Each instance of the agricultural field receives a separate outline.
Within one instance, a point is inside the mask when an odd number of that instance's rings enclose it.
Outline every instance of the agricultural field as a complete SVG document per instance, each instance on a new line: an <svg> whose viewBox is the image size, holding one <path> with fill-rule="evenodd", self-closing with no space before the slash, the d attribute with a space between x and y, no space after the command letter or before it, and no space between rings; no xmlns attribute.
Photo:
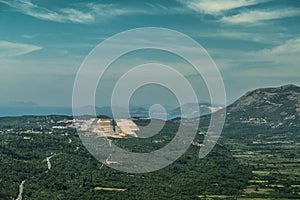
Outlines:
<svg viewBox="0 0 300 200"><path fill-rule="evenodd" d="M256 198L299 198L300 192L300 149L298 148L300 143L299 131L295 129L291 129L287 132L286 129L278 130L274 130L260 127L260 130L253 126L243 126L243 133L235 136L231 135L228 137L224 136L223 140L231 151L232 155L243 165L248 166L252 169L252 179L248 181L247 187L243 190L243 194L247 197Z"/></svg>

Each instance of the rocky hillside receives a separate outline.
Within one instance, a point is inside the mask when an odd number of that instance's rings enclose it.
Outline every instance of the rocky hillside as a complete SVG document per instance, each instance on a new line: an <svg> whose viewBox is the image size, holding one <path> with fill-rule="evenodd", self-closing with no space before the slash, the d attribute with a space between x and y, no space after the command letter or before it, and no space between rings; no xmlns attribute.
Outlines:
<svg viewBox="0 0 300 200"><path fill-rule="evenodd" d="M300 126L300 87L293 85L284 85L284 86L273 88L269 88L257 89L253 91L247 93L231 105L228 108L227 113L228 119L238 121L238 120L244 123L260 125L266 125L275 128L282 126Z"/></svg>

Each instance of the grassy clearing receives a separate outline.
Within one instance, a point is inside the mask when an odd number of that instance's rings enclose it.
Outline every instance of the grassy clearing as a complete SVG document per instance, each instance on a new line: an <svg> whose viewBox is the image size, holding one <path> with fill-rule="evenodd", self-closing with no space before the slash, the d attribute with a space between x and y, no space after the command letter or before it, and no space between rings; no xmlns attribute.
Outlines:
<svg viewBox="0 0 300 200"><path fill-rule="evenodd" d="M275 190L271 189L257 188L255 187L251 186L247 188L244 190L245 193L250 194L269 194Z"/></svg>
<svg viewBox="0 0 300 200"><path fill-rule="evenodd" d="M127 190L125 189L120 188L116 188L102 187L95 187L94 190L101 191L114 191L123 192Z"/></svg>
<svg viewBox="0 0 300 200"><path fill-rule="evenodd" d="M255 198L251 197L253 198L243 197L238 197L237 200L270 200L275 198ZM282 198L281 200L283 200Z"/></svg>
<svg viewBox="0 0 300 200"><path fill-rule="evenodd" d="M245 154L237 154L233 155L233 157L240 158L244 157L248 158L249 157L253 157L253 155Z"/></svg>
<svg viewBox="0 0 300 200"><path fill-rule="evenodd" d="M271 172L269 171L255 170L251 172L254 174L256 174L262 176L270 175Z"/></svg>
<svg viewBox="0 0 300 200"><path fill-rule="evenodd" d="M209 200L212 199L232 199L235 197L231 195L199 195L198 197L201 199Z"/></svg>
<svg viewBox="0 0 300 200"><path fill-rule="evenodd" d="M287 175L293 175L300 176L300 169L294 169L296 168L290 169L291 168L287 169L279 170L280 174Z"/></svg>
<svg viewBox="0 0 300 200"><path fill-rule="evenodd" d="M249 183L268 183L268 180L249 180Z"/></svg>

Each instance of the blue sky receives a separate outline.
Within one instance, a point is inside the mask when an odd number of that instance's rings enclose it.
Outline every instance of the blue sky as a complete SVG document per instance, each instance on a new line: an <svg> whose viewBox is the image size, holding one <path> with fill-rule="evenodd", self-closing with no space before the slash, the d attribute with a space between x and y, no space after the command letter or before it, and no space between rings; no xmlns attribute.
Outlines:
<svg viewBox="0 0 300 200"><path fill-rule="evenodd" d="M72 88L76 73L86 55L99 43L110 36L129 29L143 27L160 27L172 29L187 34L204 47L215 61L223 77L229 103L249 90L260 87L276 86L291 83L300 85L300 25L300 1L288 0L218 0L212 1L196 0L122 1L67 1L55 0L51 1L35 0L0 0L0 70L0 88L1 94L0 105L6 105L13 101L35 102L40 105L49 106L70 106L72 99ZM143 55L139 58L148 61ZM130 63L130 58L124 61Z"/></svg>

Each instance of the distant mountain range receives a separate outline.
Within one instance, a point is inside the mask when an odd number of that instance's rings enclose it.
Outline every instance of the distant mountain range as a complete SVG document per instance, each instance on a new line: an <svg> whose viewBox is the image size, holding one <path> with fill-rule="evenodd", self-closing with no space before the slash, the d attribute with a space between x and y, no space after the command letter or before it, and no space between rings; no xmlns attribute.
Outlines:
<svg viewBox="0 0 300 200"><path fill-rule="evenodd" d="M213 106L209 104L197 103L188 103L186 104L185 104L181 107L179 107L169 112L168 114L170 118L175 118L179 117L186 118L193 118L198 117L209 114L215 112L220 109L222 109L222 107L220 106ZM181 113L181 109L188 113L187 115L182 115Z"/></svg>
<svg viewBox="0 0 300 200"><path fill-rule="evenodd" d="M0 106L0 116L14 116L33 115L49 115L53 114L60 115L72 115L72 110L71 108L63 107L54 107L34 106L23 106L17 105L19 106L6 105L8 106Z"/></svg>
<svg viewBox="0 0 300 200"><path fill-rule="evenodd" d="M149 106L147 107L137 106L133 106L129 107L131 117L135 118L139 117L143 117L150 118L148 117L159 119L171 119L180 117L187 118L192 118L197 117L208 114L217 110L222 107L216 106L212 106L206 103L202 104L203 103L187 103L182 106L182 109L184 109L188 115L181 115L181 108L179 107L172 109L166 110L166 113L158 109L149 111ZM45 107L36 105L32 103L33 104L20 104L12 105L12 104L5 106L0 106L0 116L10 116L33 115L48 115L52 114L61 115L72 115L72 108L66 107ZM111 117L113 116L111 107L106 106L104 107L97 107L95 108L97 115L102 115L106 116ZM126 109L123 107L116 107L114 109L117 113L117 117L126 117ZM88 114L86 113L92 113L93 107L91 106L86 106L78 109L80 113ZM197 105L199 110L201 112L197 112Z"/></svg>
<svg viewBox="0 0 300 200"><path fill-rule="evenodd" d="M248 92L232 104L227 107L227 118L252 123L264 123L277 124L282 124L287 125L294 122L295 120L299 120L300 114L300 87L290 84L279 87L271 88L264 88L258 89ZM208 103L188 103L174 109L168 107L165 113L159 110L152 110L149 114L149 106L130 106L129 110L130 110L131 117L148 117L160 119L188 118L201 117L199 116L207 115L220 109L223 107L211 105ZM52 114L72 116L72 108L64 107L42 107L30 102L24 102L22 103L13 103L6 106L0 106L0 116L10 116L33 115L48 115ZM104 107L95 107L97 115L104 115L110 117L112 117L111 107L108 106ZM115 109L118 113L118 117L126 116L126 109L122 107L116 107ZM80 112L85 113L89 113L94 108L90 106L80 108ZM182 116L181 109L185 110L187 114Z"/></svg>

